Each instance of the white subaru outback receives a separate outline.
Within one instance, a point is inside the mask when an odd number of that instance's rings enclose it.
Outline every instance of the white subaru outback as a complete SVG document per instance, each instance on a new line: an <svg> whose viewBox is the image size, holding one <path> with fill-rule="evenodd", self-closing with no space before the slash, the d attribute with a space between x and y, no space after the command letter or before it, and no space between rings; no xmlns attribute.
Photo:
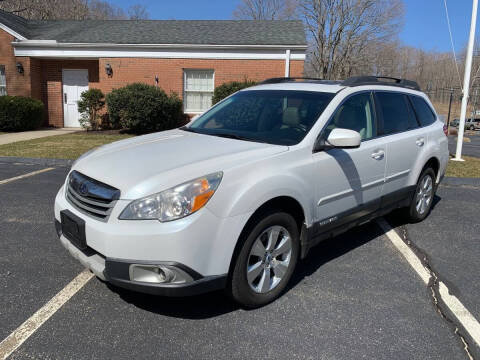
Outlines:
<svg viewBox="0 0 480 360"><path fill-rule="evenodd" d="M86 153L75 162L55 201L56 229L63 246L98 277L120 287L147 293L171 296L191 295L224 288L244 307L259 307L278 297L285 288L297 264L315 244L398 208L403 208L410 221L421 221L428 215L438 185L444 175L449 154L443 124L438 118L429 100L416 83L405 80L370 77L357 77L338 82L289 78L271 79L228 97L183 128L119 141Z"/></svg>

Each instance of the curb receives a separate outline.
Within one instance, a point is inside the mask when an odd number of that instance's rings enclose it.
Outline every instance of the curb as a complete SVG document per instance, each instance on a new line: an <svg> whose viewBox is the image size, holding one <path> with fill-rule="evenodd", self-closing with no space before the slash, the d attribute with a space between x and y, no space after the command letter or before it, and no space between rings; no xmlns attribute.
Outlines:
<svg viewBox="0 0 480 360"><path fill-rule="evenodd" d="M56 167L70 167L75 160L62 159L42 158L33 158L11 157L0 157L0 163L17 163L33 165L53 166Z"/></svg>
<svg viewBox="0 0 480 360"><path fill-rule="evenodd" d="M441 185L460 186L469 186L480 187L480 178L469 178L449 177L444 177L441 183Z"/></svg>

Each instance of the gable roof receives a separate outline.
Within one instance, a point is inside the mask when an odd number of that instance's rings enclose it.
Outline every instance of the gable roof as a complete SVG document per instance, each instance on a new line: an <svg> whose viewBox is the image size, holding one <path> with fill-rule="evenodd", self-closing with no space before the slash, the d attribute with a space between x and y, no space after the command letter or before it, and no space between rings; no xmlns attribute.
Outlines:
<svg viewBox="0 0 480 360"><path fill-rule="evenodd" d="M306 41L303 23L299 20L280 21L254 20L44 20L27 20L23 18L0 10L0 22L29 40L54 40L60 43L91 43L132 44L184 44L219 45L291 45L306 46Z"/></svg>
<svg viewBox="0 0 480 360"><path fill-rule="evenodd" d="M0 10L0 24L4 25L11 30L23 37L26 38L28 37L28 20L22 17Z"/></svg>

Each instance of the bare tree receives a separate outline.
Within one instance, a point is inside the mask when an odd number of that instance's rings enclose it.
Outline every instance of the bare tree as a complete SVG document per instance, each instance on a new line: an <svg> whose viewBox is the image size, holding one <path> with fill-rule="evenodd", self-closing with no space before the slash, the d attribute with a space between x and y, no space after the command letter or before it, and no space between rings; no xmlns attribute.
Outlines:
<svg viewBox="0 0 480 360"><path fill-rule="evenodd" d="M109 19L118 20L125 19L127 18L123 9L117 6L113 5L106 1L100 0L88 0L88 19L105 20Z"/></svg>
<svg viewBox="0 0 480 360"><path fill-rule="evenodd" d="M0 9L6 11L14 13L28 19L50 20L51 19L70 19L74 20L95 19L101 20L110 19L128 19L123 9L104 0L0 0ZM128 13L131 18L140 19L148 18L148 14L146 8L140 5L132 5L129 9Z"/></svg>
<svg viewBox="0 0 480 360"><path fill-rule="evenodd" d="M296 18L296 13L298 2L298 0L242 0L233 13L233 17L236 19L247 20L284 20Z"/></svg>
<svg viewBox="0 0 480 360"><path fill-rule="evenodd" d="M149 15L147 10L146 7L140 4L137 4L130 6L128 10L128 15L129 19L134 20L144 20L149 19Z"/></svg>
<svg viewBox="0 0 480 360"><path fill-rule="evenodd" d="M308 37L311 44L309 71L314 75L327 79L342 78L350 76L367 66L371 55L368 50L372 44L385 43L393 39L397 35L403 19L403 2L399 0L300 0L300 10L303 16Z"/></svg>
<svg viewBox="0 0 480 360"><path fill-rule="evenodd" d="M85 19L88 15L88 4L86 0L7 0L0 1L0 9L17 14L28 19L38 19L42 20L51 19Z"/></svg>

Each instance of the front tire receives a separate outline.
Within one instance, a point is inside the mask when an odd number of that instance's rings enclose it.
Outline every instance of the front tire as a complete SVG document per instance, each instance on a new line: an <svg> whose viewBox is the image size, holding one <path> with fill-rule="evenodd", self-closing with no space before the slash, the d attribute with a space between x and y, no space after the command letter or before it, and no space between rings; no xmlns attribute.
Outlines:
<svg viewBox="0 0 480 360"><path fill-rule="evenodd" d="M435 182L436 176L434 170L431 168L426 168L421 174L418 181L410 206L407 210L408 220L413 223L422 221L427 217L431 209L436 189Z"/></svg>
<svg viewBox="0 0 480 360"><path fill-rule="evenodd" d="M259 217L258 221L244 237L242 247L236 259L232 274L229 288L231 295L235 301L247 308L256 308L267 304L279 297L285 289L294 271L299 255L300 244L298 227L296 221L290 214L282 212L271 212Z"/></svg>

